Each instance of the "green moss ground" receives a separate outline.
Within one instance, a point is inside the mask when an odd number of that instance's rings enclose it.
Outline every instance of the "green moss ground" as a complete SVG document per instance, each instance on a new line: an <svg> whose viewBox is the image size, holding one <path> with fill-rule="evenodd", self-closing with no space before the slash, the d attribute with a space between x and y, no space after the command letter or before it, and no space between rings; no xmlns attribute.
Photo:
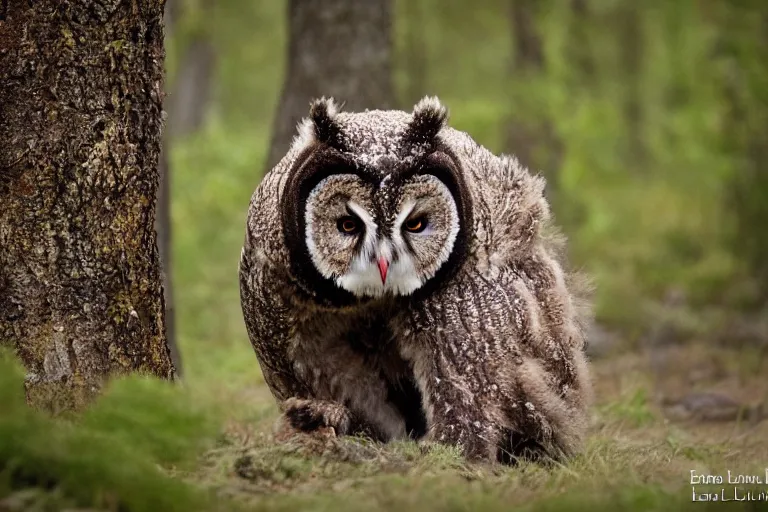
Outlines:
<svg viewBox="0 0 768 512"><path fill-rule="evenodd" d="M467 464L453 448L404 442L382 446L362 439L313 436L278 442L272 437L277 413L268 391L257 379L229 386L225 369L217 379L175 386L148 378L132 377L115 381L100 400L84 414L54 419L28 409L21 398L23 375L14 360L4 353L0 368L0 510L60 510L69 506L110 510L505 510L512 506L534 510L579 510L584 506L597 510L669 510L703 505L691 502L690 472L723 474L727 471L763 475L768 457L768 422L680 423L668 422L652 397L658 394L672 396L681 379L705 373L698 385L757 401L765 398L768 387L762 378L768 364L755 369L742 354L691 346L669 355L677 371L652 380L645 358L634 353L608 358L595 363L598 398L586 451L568 464L548 469L531 463L514 468ZM248 350L233 349L231 355L250 359Z"/></svg>

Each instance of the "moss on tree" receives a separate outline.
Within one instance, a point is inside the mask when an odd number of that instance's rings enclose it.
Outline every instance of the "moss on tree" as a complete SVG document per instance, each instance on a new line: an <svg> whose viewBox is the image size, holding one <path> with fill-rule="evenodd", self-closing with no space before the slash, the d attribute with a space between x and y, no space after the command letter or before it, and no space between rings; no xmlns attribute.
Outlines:
<svg viewBox="0 0 768 512"><path fill-rule="evenodd" d="M46 408L78 407L100 388L105 376L137 371L171 379L174 371L164 333L163 299L154 227L157 169L162 123L163 31L162 23L163 1L137 0L75 0L68 2L11 0L0 28L0 82L4 85L0 101L0 300L0 342L14 347L28 369L26 384L28 400Z"/></svg>

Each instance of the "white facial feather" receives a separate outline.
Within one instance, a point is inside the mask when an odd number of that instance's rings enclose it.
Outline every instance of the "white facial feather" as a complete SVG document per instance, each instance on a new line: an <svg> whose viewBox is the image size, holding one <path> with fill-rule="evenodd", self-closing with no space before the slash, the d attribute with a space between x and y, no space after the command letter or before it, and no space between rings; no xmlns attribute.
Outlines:
<svg viewBox="0 0 768 512"><path fill-rule="evenodd" d="M416 201L409 201L403 204L396 217L393 227L391 240L380 240L374 237L373 244L374 252L371 258L371 240L367 233L364 249L354 260L348 272L336 279L337 285L359 296L379 297L386 294L397 295L409 295L422 286L429 276L422 276L419 271L403 237L402 226L416 206ZM444 193L448 195L448 203L452 211L452 220L449 235L437 256L437 269L441 266L449 257L459 231L458 216L455 204L446 188ZM385 283L382 285L378 264L379 257L383 257L390 262ZM367 225L374 221L370 217L366 218L350 207ZM428 226L424 232L407 236L427 236L431 232ZM396 254L398 258L392 258Z"/></svg>
<svg viewBox="0 0 768 512"><path fill-rule="evenodd" d="M403 236L417 237L430 235L431 231L430 225L422 233L403 234L402 226L417 205L415 201L407 201L401 207L394 221L391 239L380 239L379 234L380 230L371 214L362 206L353 201L347 203L346 207L364 223L364 240L345 273L341 275L335 275L329 264L322 258L311 235L311 221L314 211L313 197L322 186L322 181L310 195L305 214L307 225L306 243L314 265L323 276L333 279L338 286L360 297L380 297L386 295L408 295L420 288L431 275L426 276L420 273ZM445 194L451 213L451 222L448 236L437 255L435 269L439 268L449 258L459 231L458 214L456 206L447 188L440 193ZM378 260L383 257L389 263L386 280L382 283ZM341 233L337 236L348 236Z"/></svg>
<svg viewBox="0 0 768 512"><path fill-rule="evenodd" d="M305 217L305 223L306 227L305 240L312 261L315 266L322 275L327 276L332 273L332 271L327 262L323 259L319 257L319 251L311 234L312 232L312 220L314 217L314 196L318 193L319 185L311 192L306 204Z"/></svg>
<svg viewBox="0 0 768 512"><path fill-rule="evenodd" d="M375 234L377 227L372 216L368 212L367 210L353 201L349 201L346 206L365 223L366 236L368 233Z"/></svg>

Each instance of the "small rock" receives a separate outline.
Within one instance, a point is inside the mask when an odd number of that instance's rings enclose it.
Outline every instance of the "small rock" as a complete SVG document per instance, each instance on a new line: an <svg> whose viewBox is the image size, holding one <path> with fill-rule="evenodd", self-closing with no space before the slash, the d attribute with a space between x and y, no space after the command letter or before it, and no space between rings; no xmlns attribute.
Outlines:
<svg viewBox="0 0 768 512"><path fill-rule="evenodd" d="M674 420L692 420L704 422L733 421L742 418L751 421L758 421L765 417L762 406L750 406L742 404L730 397L722 394L711 392L692 392L679 399L666 399L661 403L666 416Z"/></svg>

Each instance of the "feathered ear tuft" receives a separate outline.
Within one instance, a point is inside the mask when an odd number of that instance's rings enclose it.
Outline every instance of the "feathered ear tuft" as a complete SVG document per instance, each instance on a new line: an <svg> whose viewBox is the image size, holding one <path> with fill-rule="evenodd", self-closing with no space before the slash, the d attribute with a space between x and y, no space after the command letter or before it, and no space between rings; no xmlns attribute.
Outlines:
<svg viewBox="0 0 768 512"><path fill-rule="evenodd" d="M333 98L327 98L323 97L313 101L310 106L309 116L314 126L314 130L317 140L333 145L339 140L340 129L335 120L336 115L339 109Z"/></svg>
<svg viewBox="0 0 768 512"><path fill-rule="evenodd" d="M448 117L448 111L446 107L442 105L437 97L426 96L417 103L413 109L412 118L407 131L406 136L412 143L421 144L429 144L446 124Z"/></svg>

